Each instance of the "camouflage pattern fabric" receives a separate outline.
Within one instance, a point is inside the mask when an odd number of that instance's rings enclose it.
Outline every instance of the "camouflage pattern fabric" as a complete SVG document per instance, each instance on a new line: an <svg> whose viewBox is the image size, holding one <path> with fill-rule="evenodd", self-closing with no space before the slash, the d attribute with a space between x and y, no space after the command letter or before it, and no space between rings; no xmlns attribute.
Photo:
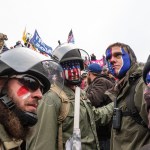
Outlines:
<svg viewBox="0 0 150 150"><path fill-rule="evenodd" d="M2 33L0 33L0 49L2 49L4 44L4 41L7 40L8 40L7 35L6 35Z"/></svg>

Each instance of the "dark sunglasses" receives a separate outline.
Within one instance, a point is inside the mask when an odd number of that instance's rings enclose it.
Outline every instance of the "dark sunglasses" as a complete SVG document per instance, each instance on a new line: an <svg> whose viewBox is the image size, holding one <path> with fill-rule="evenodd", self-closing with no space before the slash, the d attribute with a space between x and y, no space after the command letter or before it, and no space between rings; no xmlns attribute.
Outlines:
<svg viewBox="0 0 150 150"><path fill-rule="evenodd" d="M25 86L25 87L34 92L35 91L39 88L40 88L42 94L43 92L43 88L44 88L42 84L36 79L32 77L26 76L20 77L20 78L16 76L17 77L13 77L17 79L18 79L19 82Z"/></svg>

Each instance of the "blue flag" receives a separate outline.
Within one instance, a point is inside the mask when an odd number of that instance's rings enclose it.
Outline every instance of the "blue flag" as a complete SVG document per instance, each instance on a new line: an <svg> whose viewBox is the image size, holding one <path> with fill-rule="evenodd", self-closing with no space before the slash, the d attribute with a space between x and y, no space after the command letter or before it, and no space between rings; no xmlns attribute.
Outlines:
<svg viewBox="0 0 150 150"><path fill-rule="evenodd" d="M51 55L52 49L52 48L44 43L40 37L36 29L34 33L34 34L30 41L30 43L36 47L39 51L44 52L49 55Z"/></svg>

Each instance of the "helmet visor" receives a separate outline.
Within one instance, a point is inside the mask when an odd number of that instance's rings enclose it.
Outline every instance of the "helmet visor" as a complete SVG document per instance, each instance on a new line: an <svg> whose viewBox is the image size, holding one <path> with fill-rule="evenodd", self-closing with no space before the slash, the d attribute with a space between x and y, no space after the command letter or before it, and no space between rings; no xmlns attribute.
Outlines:
<svg viewBox="0 0 150 150"><path fill-rule="evenodd" d="M48 60L50 59L45 56L39 53L27 48L22 47L20 48L15 48L11 50L7 51L6 52L1 54L0 56L0 60L9 66L14 70L21 73L21 72L25 72L27 71L34 66L42 61L47 60Z"/></svg>
<svg viewBox="0 0 150 150"><path fill-rule="evenodd" d="M88 53L86 51L82 49L80 49L81 58L83 59L83 70L87 70L88 68L89 63L90 65L90 57Z"/></svg>
<svg viewBox="0 0 150 150"><path fill-rule="evenodd" d="M52 61L46 61L42 62L45 70L46 70L48 74L48 78L51 84L51 88L53 88L53 86L55 86L59 87L57 93L60 93L63 88L64 84L64 75L62 67L56 62L55 62L51 60ZM49 104L49 102L47 100L43 102L47 103L45 104Z"/></svg>

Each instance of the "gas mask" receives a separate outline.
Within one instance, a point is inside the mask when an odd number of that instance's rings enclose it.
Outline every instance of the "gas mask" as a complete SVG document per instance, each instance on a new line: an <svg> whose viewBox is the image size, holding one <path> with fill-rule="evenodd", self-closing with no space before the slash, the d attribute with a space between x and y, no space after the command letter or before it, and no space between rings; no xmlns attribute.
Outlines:
<svg viewBox="0 0 150 150"><path fill-rule="evenodd" d="M81 83L81 73L80 64L79 60L67 60L69 61L62 62L61 65L63 69L64 73L64 77L66 81L70 84L76 85L80 83Z"/></svg>

